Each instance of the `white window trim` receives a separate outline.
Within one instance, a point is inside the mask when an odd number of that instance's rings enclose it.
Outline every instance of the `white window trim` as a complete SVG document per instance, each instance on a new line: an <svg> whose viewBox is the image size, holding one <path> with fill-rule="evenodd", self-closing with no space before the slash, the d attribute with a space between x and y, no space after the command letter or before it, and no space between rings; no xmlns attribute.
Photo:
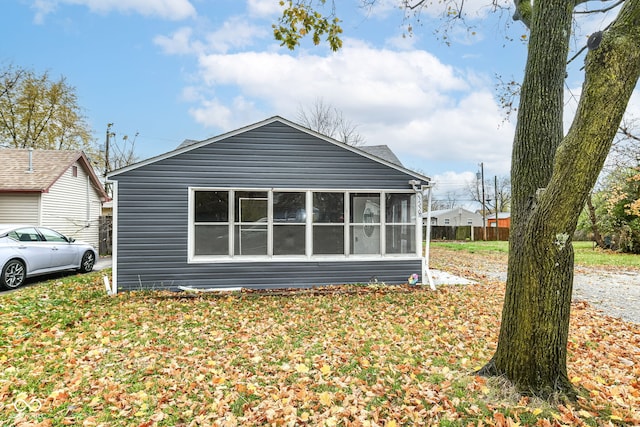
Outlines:
<svg viewBox="0 0 640 427"><path fill-rule="evenodd" d="M402 260L413 260L422 258L422 221L421 214L415 216L415 222L386 222L386 194L416 194L416 210L418 214L422 211L420 205L422 199L420 194L410 190L353 189L317 188L311 189L289 188L255 188L201 187L188 187L187 250L187 263L196 264L251 262L282 262L347 261ZM344 253L333 255L313 255L313 215L307 215L305 225L305 255L273 255L273 192L302 192L306 194L305 204L306 212L313 212L313 193L320 192L344 193ZM229 255L195 255L195 232L194 209L195 193L199 191L226 191L229 195L229 217L232 221L225 222L229 230ZM249 255L235 255L235 192L267 192L268 204L268 255L253 256ZM354 193L372 193L380 195L381 218L378 224L380 228L380 254L351 254L351 226L359 223L350 223L350 196ZM386 253L386 225L406 225L415 226L416 250L410 253Z"/></svg>

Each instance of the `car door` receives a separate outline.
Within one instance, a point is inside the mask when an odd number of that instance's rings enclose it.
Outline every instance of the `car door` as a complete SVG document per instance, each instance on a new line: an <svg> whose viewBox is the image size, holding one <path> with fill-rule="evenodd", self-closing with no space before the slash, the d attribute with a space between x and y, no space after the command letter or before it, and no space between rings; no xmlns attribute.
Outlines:
<svg viewBox="0 0 640 427"><path fill-rule="evenodd" d="M69 240L63 235L53 230L46 228L38 228L38 230L44 239L43 244L49 248L51 255L49 266L52 269L61 269L77 267L79 263L77 255L77 248L69 242Z"/></svg>
<svg viewBox="0 0 640 427"><path fill-rule="evenodd" d="M49 268L51 261L51 249L45 246L40 235L34 227L24 227L12 231L9 235L15 242L15 249L25 260L27 264L27 274L34 273Z"/></svg>

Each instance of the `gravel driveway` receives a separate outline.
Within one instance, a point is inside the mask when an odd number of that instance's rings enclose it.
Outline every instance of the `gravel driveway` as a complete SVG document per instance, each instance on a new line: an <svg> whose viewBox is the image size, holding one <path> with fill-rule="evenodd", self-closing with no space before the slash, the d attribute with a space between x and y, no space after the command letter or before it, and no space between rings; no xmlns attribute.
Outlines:
<svg viewBox="0 0 640 427"><path fill-rule="evenodd" d="M576 266L574 276L574 284L573 297L574 301L586 301L594 307L607 315L640 324L640 271L632 269L622 269ZM485 278L506 282L507 257L503 254L472 254L465 252L447 250L433 248L432 252L431 263L435 268L474 280L481 281Z"/></svg>

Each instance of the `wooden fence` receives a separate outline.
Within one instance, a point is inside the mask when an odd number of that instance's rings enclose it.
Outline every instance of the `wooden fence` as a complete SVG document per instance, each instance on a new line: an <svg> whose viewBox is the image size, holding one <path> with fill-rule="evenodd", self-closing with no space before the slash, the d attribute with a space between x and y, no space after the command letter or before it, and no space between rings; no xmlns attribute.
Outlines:
<svg viewBox="0 0 640 427"><path fill-rule="evenodd" d="M99 219L99 255L111 255L112 251L112 242L113 220L112 216L101 216Z"/></svg>
<svg viewBox="0 0 640 427"><path fill-rule="evenodd" d="M494 240L507 241L509 240L509 228L503 227L498 228L494 227L486 227L483 231L483 227L461 226L431 226L431 241L444 240L485 240L490 241ZM424 226L423 235L426 236L426 226Z"/></svg>

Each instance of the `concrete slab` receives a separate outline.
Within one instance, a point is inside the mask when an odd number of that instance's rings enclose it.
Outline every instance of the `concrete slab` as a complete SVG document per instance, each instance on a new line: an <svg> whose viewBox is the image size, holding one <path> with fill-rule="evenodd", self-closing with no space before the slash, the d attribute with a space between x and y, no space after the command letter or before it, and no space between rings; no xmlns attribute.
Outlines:
<svg viewBox="0 0 640 427"><path fill-rule="evenodd" d="M442 271L438 270L430 270L431 272L434 283L436 286L441 285L467 285L476 284L477 282Z"/></svg>

